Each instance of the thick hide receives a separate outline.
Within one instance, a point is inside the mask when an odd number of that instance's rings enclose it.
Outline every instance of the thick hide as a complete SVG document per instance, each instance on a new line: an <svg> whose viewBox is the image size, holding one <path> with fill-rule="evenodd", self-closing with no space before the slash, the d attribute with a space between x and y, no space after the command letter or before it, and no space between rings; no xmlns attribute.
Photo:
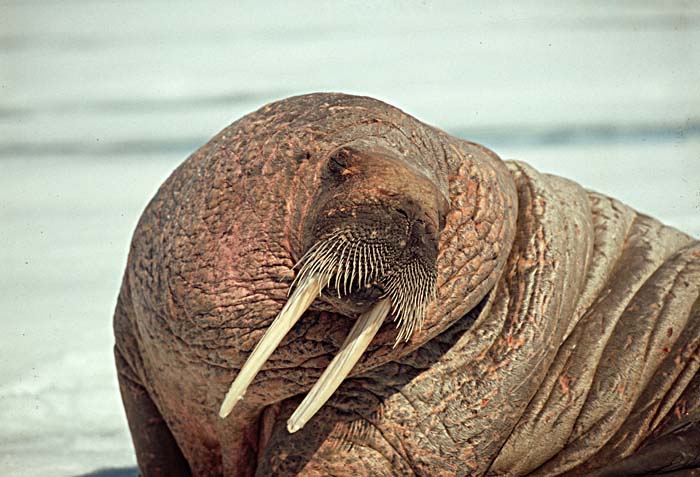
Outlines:
<svg viewBox="0 0 700 477"><path fill-rule="evenodd" d="M618 202L565 179L540 173L523 162L503 162L486 148L451 137L377 100L338 94L314 94L276 102L230 125L177 169L148 206L135 232L114 319L120 387L142 475L313 476L570 476L697 475L700 462L700 242ZM254 379L245 396L225 420L216 414L228 386L285 302L297 262L308 248L308 221L328 180L322 171L331 152L343 147L389 155L444 193L450 206L437 244L437 298L428 306L423 327L395 347L396 325L388 319L347 379L302 430L290 435L285 423L335 354L357 318L320 299L301 318Z"/></svg>

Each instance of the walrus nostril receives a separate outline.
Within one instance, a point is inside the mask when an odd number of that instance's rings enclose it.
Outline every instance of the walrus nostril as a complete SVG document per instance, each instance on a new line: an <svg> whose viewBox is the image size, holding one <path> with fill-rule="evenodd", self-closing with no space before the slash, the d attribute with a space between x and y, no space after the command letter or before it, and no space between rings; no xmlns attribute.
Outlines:
<svg viewBox="0 0 700 477"><path fill-rule="evenodd" d="M404 210L405 209L398 208L397 207L396 212L404 218L408 220L410 217L409 213Z"/></svg>
<svg viewBox="0 0 700 477"><path fill-rule="evenodd" d="M432 228L422 220L416 220L411 224L410 237L411 243L422 248L427 252L431 252L426 247L436 247L436 235Z"/></svg>

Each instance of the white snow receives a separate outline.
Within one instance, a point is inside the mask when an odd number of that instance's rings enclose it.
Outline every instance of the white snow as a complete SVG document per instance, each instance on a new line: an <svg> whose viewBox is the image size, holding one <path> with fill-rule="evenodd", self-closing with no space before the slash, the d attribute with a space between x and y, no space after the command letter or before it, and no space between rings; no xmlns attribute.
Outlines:
<svg viewBox="0 0 700 477"><path fill-rule="evenodd" d="M544 171L560 174L607 194L696 236L700 235L700 6L695 2L526 2L350 1L336 4L313 2L168 2L16 1L0 4L0 470L8 476L74 476L113 467L102 475L129 475L135 463L113 371L111 317L132 233L141 211L168 174L193 150L227 124L267 102L293 94L324 90L366 94L383 99L430 123L491 147L503 157L523 160Z"/></svg>

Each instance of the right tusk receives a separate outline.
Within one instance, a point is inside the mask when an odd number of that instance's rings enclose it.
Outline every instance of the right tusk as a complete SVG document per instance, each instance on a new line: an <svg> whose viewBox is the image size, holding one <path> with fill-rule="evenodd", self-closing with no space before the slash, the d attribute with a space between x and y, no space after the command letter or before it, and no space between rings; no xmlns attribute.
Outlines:
<svg viewBox="0 0 700 477"><path fill-rule="evenodd" d="M221 418L227 417L238 401L242 399L247 389L262 367L283 339L319 294L322 288L322 283L318 276L315 275L301 281L285 305L256 346L248 359L236 377L225 397L221 406L219 414Z"/></svg>
<svg viewBox="0 0 700 477"><path fill-rule="evenodd" d="M385 298L377 303L367 312L361 315L351 330L338 353L295 411L287 422L288 432L293 433L301 429L316 413L326 402L347 376L365 351L383 323L391 308L391 299Z"/></svg>

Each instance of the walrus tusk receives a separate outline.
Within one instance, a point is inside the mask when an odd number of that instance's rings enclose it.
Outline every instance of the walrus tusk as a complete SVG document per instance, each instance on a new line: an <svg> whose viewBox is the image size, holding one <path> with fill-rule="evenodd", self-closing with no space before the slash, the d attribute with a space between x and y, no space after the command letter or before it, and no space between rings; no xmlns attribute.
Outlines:
<svg viewBox="0 0 700 477"><path fill-rule="evenodd" d="M347 376L367 348L379 329L391 308L391 299L385 298L377 303L367 312L360 316L345 340L338 353L295 411L286 423L288 432L293 433L301 429L316 413L326 402Z"/></svg>
<svg viewBox="0 0 700 477"><path fill-rule="evenodd" d="M282 340L319 294L323 286L322 281L316 274L298 284L295 290L253 351L231 385L222 403L219 413L220 418L226 418L238 401L242 399L248 387L270 356L279 345Z"/></svg>

